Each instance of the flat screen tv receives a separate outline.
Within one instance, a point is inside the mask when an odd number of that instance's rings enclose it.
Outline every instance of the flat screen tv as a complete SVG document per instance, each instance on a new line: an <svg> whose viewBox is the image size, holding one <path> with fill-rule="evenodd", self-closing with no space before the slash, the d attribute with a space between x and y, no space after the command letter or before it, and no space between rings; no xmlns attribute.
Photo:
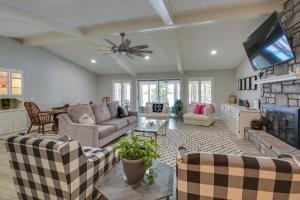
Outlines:
<svg viewBox="0 0 300 200"><path fill-rule="evenodd" d="M274 12L271 16L266 19L248 38L243 44L252 66L253 70L255 71L267 68L275 64L277 64L293 59L294 55L285 33L283 29L277 12Z"/></svg>

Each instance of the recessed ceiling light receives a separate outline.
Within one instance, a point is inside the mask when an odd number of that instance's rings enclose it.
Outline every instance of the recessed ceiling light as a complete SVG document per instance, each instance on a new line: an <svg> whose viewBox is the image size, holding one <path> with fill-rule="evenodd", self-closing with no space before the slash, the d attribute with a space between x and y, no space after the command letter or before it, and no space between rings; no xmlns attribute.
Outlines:
<svg viewBox="0 0 300 200"><path fill-rule="evenodd" d="M148 55L144 57L146 60L149 60L150 58Z"/></svg>
<svg viewBox="0 0 300 200"><path fill-rule="evenodd" d="M217 54L217 50L212 50L211 53L211 55L216 55Z"/></svg>
<svg viewBox="0 0 300 200"><path fill-rule="evenodd" d="M95 59L91 59L91 63L95 64L97 61Z"/></svg>

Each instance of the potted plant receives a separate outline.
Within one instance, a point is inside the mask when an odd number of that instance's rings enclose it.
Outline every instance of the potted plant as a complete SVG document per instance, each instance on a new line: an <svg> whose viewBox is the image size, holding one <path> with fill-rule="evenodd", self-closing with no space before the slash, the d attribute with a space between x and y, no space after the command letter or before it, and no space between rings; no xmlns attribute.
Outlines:
<svg viewBox="0 0 300 200"><path fill-rule="evenodd" d="M183 119L183 102L179 99L177 100L176 100L174 105L173 108L173 112L174 112L176 116L175 116L178 121L178 119L181 120Z"/></svg>
<svg viewBox="0 0 300 200"><path fill-rule="evenodd" d="M160 158L160 156L155 149L158 145L156 141L147 139L143 139L133 135L131 139L125 137L121 139L117 148L117 152L118 152L121 158L123 164L123 168L128 184L135 184L141 181L146 175L146 183L149 185L153 185L156 175L153 168L153 160Z"/></svg>

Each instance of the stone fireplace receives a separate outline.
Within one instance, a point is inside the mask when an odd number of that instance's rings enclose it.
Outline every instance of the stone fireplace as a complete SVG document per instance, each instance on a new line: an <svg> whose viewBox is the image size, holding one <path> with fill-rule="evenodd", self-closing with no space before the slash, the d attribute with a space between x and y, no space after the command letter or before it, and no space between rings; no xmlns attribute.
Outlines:
<svg viewBox="0 0 300 200"><path fill-rule="evenodd" d="M266 126L267 132L284 141L290 145L299 149L300 148L299 137L299 120L300 96L300 80L295 80L291 81L266 83L261 86L261 95L262 115L266 121ZM283 28L284 28L292 48L295 55L295 58L291 60L269 68L263 71L262 79L280 75L288 74L290 72L295 72L299 73L300 69L300 0L289 0L284 3L284 11L280 15Z"/></svg>
<svg viewBox="0 0 300 200"><path fill-rule="evenodd" d="M300 71L300 0L289 0L284 3L284 11L280 14L282 25L286 33L289 40L295 56L295 58L289 61L269 68L263 71L264 73L262 78L266 78L279 75L288 74L289 71L296 72ZM292 107L300 107L300 80L296 80L294 81L290 81L274 83L268 83L263 85L261 89L261 104L275 104L283 106Z"/></svg>
<svg viewBox="0 0 300 200"><path fill-rule="evenodd" d="M300 149L300 140L299 142L300 136L299 117L300 109L296 108L292 108L275 105L269 104L265 104L266 110L266 131L270 134L285 142L294 147Z"/></svg>
<svg viewBox="0 0 300 200"><path fill-rule="evenodd" d="M293 155L300 160L300 143L299 139L300 135L299 133L300 125L299 119L300 99L300 79L291 81L268 83L261 85L261 90L260 99L263 118L266 126L266 130L257 131L251 129L247 130L249 141L254 144L257 150L263 155L271 157L277 157L278 155L287 153ZM287 62L282 63L278 65L275 65L263 71L263 75L262 78L267 78L287 74L290 72L295 72L299 73L300 69L300 0L287 0L284 4L284 10L280 14L282 25L286 33L289 40L295 56L295 58Z"/></svg>

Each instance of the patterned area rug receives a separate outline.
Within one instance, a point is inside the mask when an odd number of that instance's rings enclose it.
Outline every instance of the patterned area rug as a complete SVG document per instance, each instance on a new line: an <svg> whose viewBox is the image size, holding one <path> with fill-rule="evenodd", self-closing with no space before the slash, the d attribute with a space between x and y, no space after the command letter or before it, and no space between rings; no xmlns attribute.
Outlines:
<svg viewBox="0 0 300 200"><path fill-rule="evenodd" d="M177 151L179 146L183 146L187 148L188 152L205 152L227 154L233 154L240 155L243 153L240 149L231 139L228 135L224 134L224 131L218 127L212 127L200 129L186 129L168 130L168 131L166 136L159 136L158 139L159 147L157 149L161 156L160 161L170 166L175 167L176 165L176 159Z"/></svg>

